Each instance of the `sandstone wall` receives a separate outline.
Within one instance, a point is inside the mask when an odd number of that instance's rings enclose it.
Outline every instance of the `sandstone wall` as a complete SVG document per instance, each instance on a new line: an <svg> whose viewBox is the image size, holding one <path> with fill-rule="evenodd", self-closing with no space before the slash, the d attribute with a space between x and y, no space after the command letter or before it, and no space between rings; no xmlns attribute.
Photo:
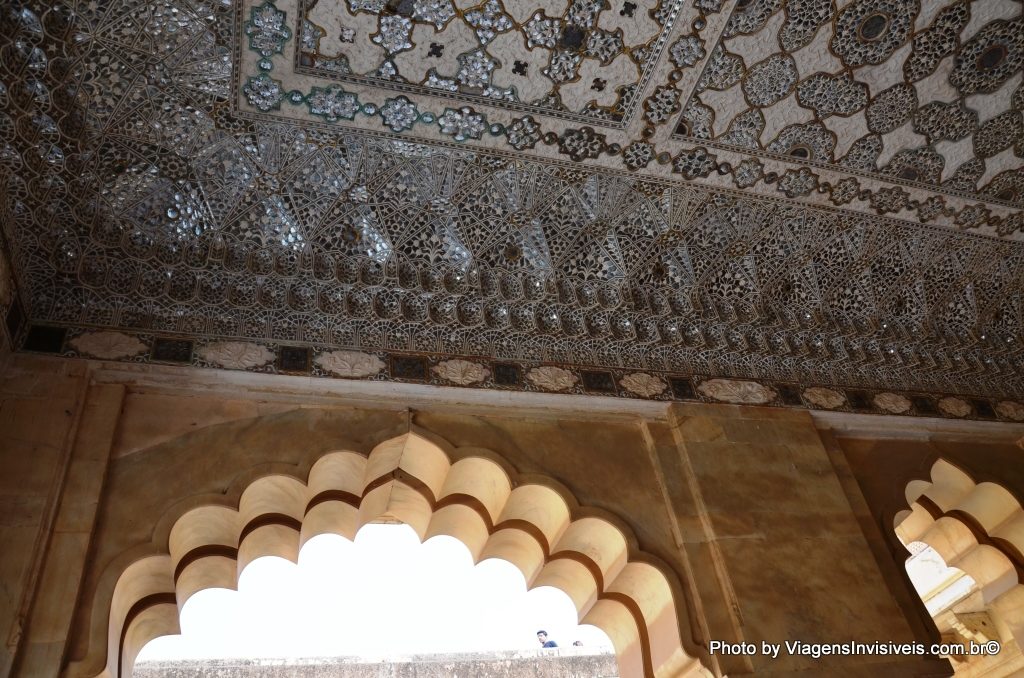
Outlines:
<svg viewBox="0 0 1024 678"><path fill-rule="evenodd" d="M56 361L4 354L0 359L0 438L0 640L0 677L10 674L15 652L22 644L29 613L40 585L41 565L48 549L85 549L89 538L78 539L66 524L55 524L58 499L78 478L68 478L67 467L85 396L85 363ZM63 589L73 598L77 590L77 581L51 579L41 585Z"/></svg>
<svg viewBox="0 0 1024 678"><path fill-rule="evenodd" d="M108 611L115 582L129 564L166 551L169 528L187 509L209 503L236 508L243 488L262 475L283 473L304 481L314 461L330 451L350 450L366 455L375 445L411 430L443 442L453 459L480 454L501 464L524 482L546 482L579 502L580 509L607 517L635 539L630 552L662 569L671 588L685 650L715 674L866 676L944 675L950 673L947 661L856 656L823 658L710 655L708 641L931 641L934 629L902 573L901 554L892 545L890 505L931 454L949 454L1020 489L1012 455L1020 432L1010 426L975 424L971 431L931 430L929 420L898 419L899 424L874 425L880 417L852 416L823 418L800 411L433 388L425 386L318 380L247 373L77 361L18 355L4 357L0 382L0 584L0 630L8 641L0 650L0 676L96 676L105 662ZM918 431L917 447L907 443L906 430Z"/></svg>

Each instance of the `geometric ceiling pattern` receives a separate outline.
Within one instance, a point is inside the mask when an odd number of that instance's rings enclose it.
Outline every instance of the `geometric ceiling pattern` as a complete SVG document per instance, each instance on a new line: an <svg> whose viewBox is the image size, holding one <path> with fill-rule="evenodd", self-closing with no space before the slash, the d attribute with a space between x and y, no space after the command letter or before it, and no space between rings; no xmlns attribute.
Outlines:
<svg viewBox="0 0 1024 678"><path fill-rule="evenodd" d="M676 133L685 138L713 140L713 144L802 159L810 162L935 186L945 193L975 195L1020 206L1024 201L1024 123L1020 112L1024 98L1021 64L1024 54L1024 26L1019 3L998 1L856 2L840 7L817 0L784 3L780 0L751 0L731 15L702 77L680 117Z"/></svg>
<svg viewBox="0 0 1024 678"><path fill-rule="evenodd" d="M1024 397L1024 83L1024 22L1019 2L663 1L651 10L639 2L582 0L540 2L423 0L15 2L0 18L0 219L22 313L35 323L203 338L227 338L371 351L393 351L992 397Z"/></svg>

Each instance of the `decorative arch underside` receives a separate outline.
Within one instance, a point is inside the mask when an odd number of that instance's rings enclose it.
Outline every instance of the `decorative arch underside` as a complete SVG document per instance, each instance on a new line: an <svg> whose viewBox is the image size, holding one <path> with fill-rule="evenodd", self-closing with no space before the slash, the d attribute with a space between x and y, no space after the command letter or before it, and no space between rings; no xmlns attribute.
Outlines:
<svg viewBox="0 0 1024 678"><path fill-rule="evenodd" d="M906 497L910 508L899 513L895 520L895 531L902 544L921 542L933 548L949 567L955 567L972 578L980 591L982 602L989 608L1001 612L1007 623L1008 630L1018 644L1024 643L1024 557L1024 511L1019 500L1004 487L992 482L976 482L970 475L946 460L940 459L931 467L930 478L910 481L906 488Z"/></svg>
<svg viewBox="0 0 1024 678"><path fill-rule="evenodd" d="M461 540L476 561L498 557L518 567L529 587L552 586L564 591L575 605L581 622L595 625L606 632L614 645L622 677L655 678L711 674L682 648L675 598L665 574L634 548L635 541L619 527L599 517L573 515L574 500L544 484L518 484L496 461L472 455L452 463L440 446L413 432L380 443L367 456L351 451L335 451L322 456L311 468L306 483L287 475L267 475L255 480L242 492L237 508L209 505L190 509L175 520L162 553L135 560L118 578L111 601L105 639L106 663L96 678L130 678L136 654L153 638L179 632L179 613L186 601L198 591L215 587L234 589L244 567L260 556L277 556L296 561L301 546L317 535L331 533L352 539L363 525L380 520L398 520L411 526L422 540L444 534ZM93 638L91 655L105 643Z"/></svg>
<svg viewBox="0 0 1024 678"><path fill-rule="evenodd" d="M942 556L948 565L955 565L974 578L986 592L986 598L991 599L1024 582L1024 515L1019 501L1002 486L989 482L976 483L970 476L947 461L940 459L932 467L930 480L913 480L907 485L906 496L911 508L900 513L896 520L896 533L904 544L918 541L928 544Z"/></svg>

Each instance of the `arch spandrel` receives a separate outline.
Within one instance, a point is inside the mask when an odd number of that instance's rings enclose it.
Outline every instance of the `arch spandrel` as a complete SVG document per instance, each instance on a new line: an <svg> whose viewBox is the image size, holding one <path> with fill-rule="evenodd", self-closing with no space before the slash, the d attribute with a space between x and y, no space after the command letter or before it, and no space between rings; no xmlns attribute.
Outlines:
<svg viewBox="0 0 1024 678"><path fill-rule="evenodd" d="M254 480L267 475L288 475L305 482L314 463L333 452L347 449L364 461L375 445L405 433L410 426L405 410L380 410L349 407L327 408L295 408L254 418L212 425L142 449L112 463L106 475L100 525L91 552L91 565L84 574L83 591L76 609L68 653L72 668L91 664L73 676L94 676L102 663L93 659L93 649L104 642L108 607L119 574L137 560L163 552L176 519L195 507L218 506L237 510L242 493Z"/></svg>
<svg viewBox="0 0 1024 678"><path fill-rule="evenodd" d="M276 555L296 561L300 545L316 534L329 532L351 537L360 526L381 519L397 519L412 525L422 539L445 533L465 543L476 561L495 556L510 561L523 573L529 586L554 585L570 595L581 619L605 628L617 649L622 675L651 677L708 674L699 661L685 652L678 620L684 616L663 569L632 558L653 559L630 550L636 540L618 525L593 515L573 516L574 499L533 481L522 485L493 459L470 456L454 461L435 443L412 432L378 443L365 457L352 451L330 452L311 464L306 478L273 473L250 478L235 507L201 506L176 515L159 554L141 558L122 570L115 584L108 615L107 643L91 643L89 656L69 667L69 676L128 678L133 657L152 636L175 631L179 606L198 591L216 585L233 589L244 566L261 555ZM102 670L87 670L104 644L107 652ZM106 607L99 598L94 601L94 613Z"/></svg>

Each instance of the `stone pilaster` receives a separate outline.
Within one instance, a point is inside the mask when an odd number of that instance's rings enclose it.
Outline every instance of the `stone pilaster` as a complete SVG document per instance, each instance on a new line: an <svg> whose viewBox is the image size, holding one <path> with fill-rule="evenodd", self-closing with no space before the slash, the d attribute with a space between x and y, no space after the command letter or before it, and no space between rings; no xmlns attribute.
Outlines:
<svg viewBox="0 0 1024 678"><path fill-rule="evenodd" d="M810 643L875 642L913 643L919 640L892 597L809 413L788 410L731 406L676 405L671 412L678 449L691 498L680 519L688 526L686 550L695 566L697 580L714 581L731 608L729 618L709 618L710 640L735 638L760 648L763 642L806 641ZM819 658L791 654L783 647L776 659L758 652L749 655L750 670L759 675L897 676L949 674L947 662L925 657L824 656ZM723 664L735 662L735 658L723 658Z"/></svg>

